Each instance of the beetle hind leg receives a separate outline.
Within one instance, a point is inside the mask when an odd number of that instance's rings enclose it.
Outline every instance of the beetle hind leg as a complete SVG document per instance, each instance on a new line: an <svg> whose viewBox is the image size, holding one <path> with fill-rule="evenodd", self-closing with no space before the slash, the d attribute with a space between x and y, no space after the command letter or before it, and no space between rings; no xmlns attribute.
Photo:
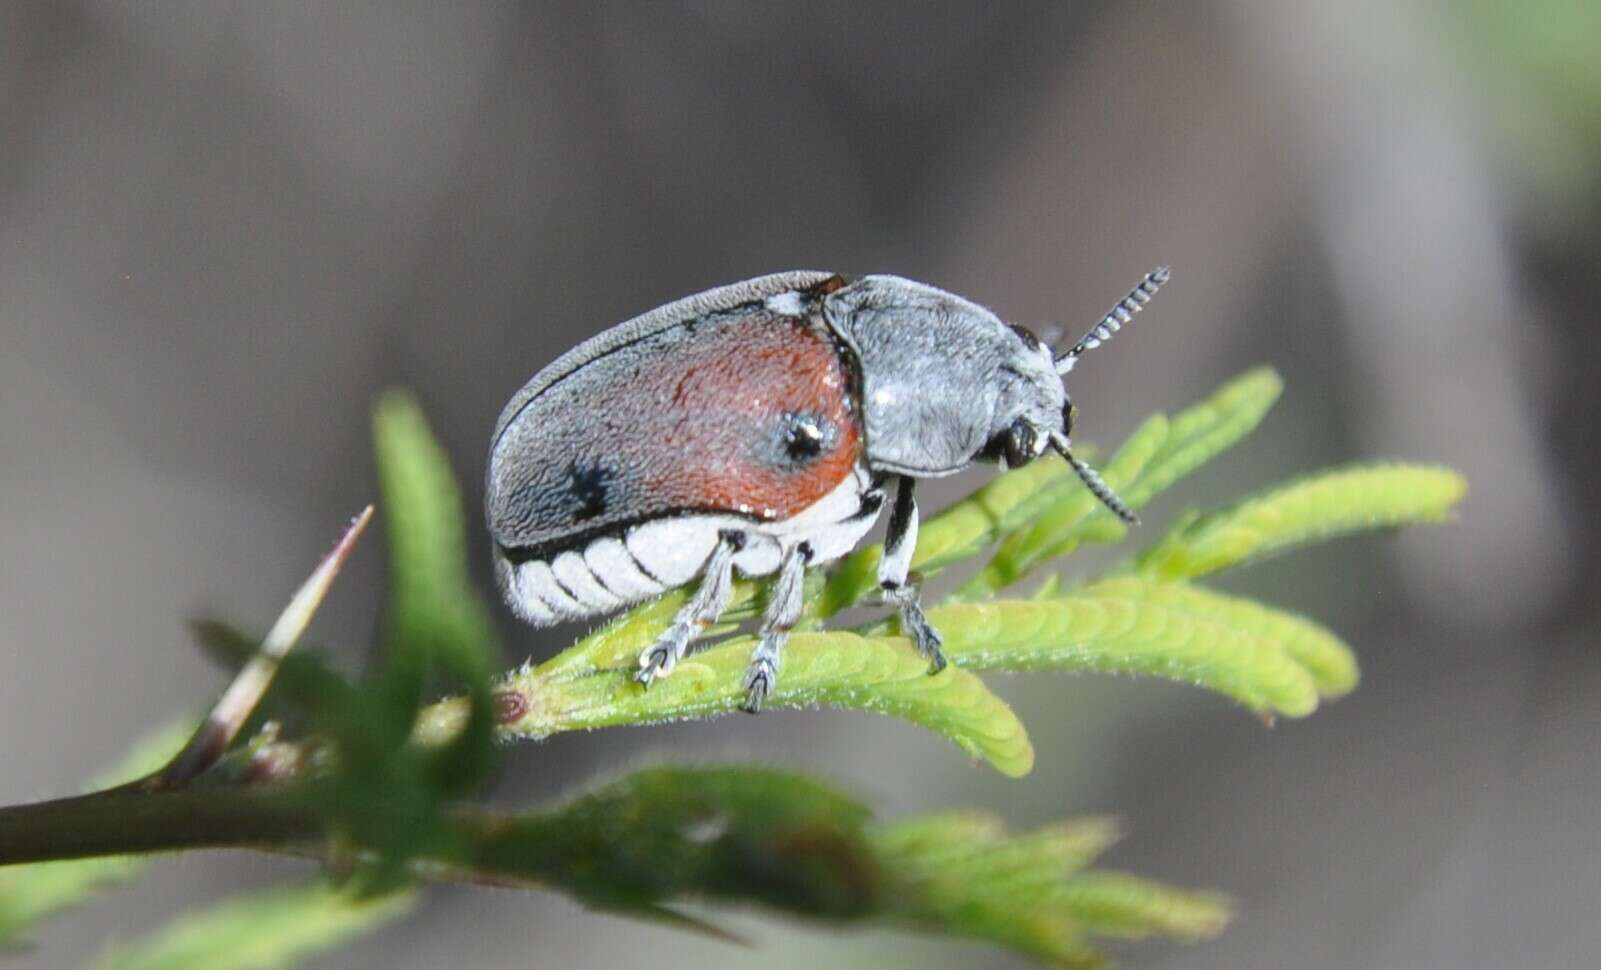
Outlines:
<svg viewBox="0 0 1601 970"><path fill-rule="evenodd" d="M718 543L710 555L704 568L701 584L689 602L677 613L668 629L639 656L639 668L633 679L648 687L656 678L669 675L695 639L719 619L726 607L731 593L733 562L735 556L745 545L745 535L735 529L720 533Z"/></svg>
<svg viewBox="0 0 1601 970"><path fill-rule="evenodd" d="M910 570L911 559L916 545L919 517L914 495L914 480L902 475L898 483L895 503L888 526L884 552L879 566L878 577L884 598L898 607L903 633L912 639L919 653L930 660L930 673L937 673L945 668L947 661L942 651L942 639L927 619L920 605L919 588Z"/></svg>
<svg viewBox="0 0 1601 970"><path fill-rule="evenodd" d="M757 646L753 651L744 681L747 697L742 709L749 713L758 713L767 696L775 688L783 646L803 610L805 570L813 555L812 546L806 542L801 542L785 551L778 578L772 587Z"/></svg>

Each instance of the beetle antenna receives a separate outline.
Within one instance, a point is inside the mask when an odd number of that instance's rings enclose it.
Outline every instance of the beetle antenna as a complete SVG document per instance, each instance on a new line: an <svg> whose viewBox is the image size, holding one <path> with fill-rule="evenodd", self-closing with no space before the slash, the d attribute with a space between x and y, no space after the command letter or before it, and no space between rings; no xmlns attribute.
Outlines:
<svg viewBox="0 0 1601 970"><path fill-rule="evenodd" d="M1086 334L1069 350L1055 358L1055 368L1059 374L1064 375L1071 371L1081 355L1105 342L1147 304L1158 290L1170 277L1169 267L1161 266L1149 273Z"/></svg>
<svg viewBox="0 0 1601 970"><path fill-rule="evenodd" d="M1094 468L1071 453L1069 442L1065 435L1053 432L1050 437L1051 447L1067 461L1090 492L1104 505L1122 520L1131 526L1139 524L1139 519L1132 509L1119 497Z"/></svg>

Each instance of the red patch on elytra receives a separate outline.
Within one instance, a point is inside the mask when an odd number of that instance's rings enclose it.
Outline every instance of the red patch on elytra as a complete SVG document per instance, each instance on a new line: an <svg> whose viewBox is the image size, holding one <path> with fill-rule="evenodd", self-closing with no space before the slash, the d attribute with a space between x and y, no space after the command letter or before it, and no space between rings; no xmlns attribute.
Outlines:
<svg viewBox="0 0 1601 970"><path fill-rule="evenodd" d="M860 458L861 436L851 399L850 376L831 338L810 326L755 314L720 331L717 339L694 344L675 369L671 401L695 417L671 429L666 445L698 452L697 457L648 480L650 489L682 496L684 504L744 513L768 520L790 517L823 497L847 476ZM786 413L811 413L839 429L832 446L798 469L777 468L756 459L756 436L771 435Z"/></svg>

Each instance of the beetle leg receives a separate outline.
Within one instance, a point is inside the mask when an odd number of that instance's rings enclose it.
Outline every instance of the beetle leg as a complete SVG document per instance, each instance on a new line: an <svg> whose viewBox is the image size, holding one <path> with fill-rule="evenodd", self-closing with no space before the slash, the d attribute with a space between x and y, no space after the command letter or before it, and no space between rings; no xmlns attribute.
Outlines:
<svg viewBox="0 0 1601 970"><path fill-rule="evenodd" d="M791 630L802 614L805 570L813 555L812 546L805 541L787 550L782 561L778 578L771 589L758 644L753 651L744 682L748 697L742 709L753 714L759 711L766 697L776 685L782 650Z"/></svg>
<svg viewBox="0 0 1601 970"><path fill-rule="evenodd" d="M915 481L907 476L899 476L896 498L889 522L884 552L878 569L878 578L885 599L898 605L903 633L912 638L919 652L930 660L930 673L936 673L945 668L947 662L941 650L941 638L928 622L920 605L918 585L911 577L910 566L917 541L919 518L914 495Z"/></svg>
<svg viewBox="0 0 1601 970"><path fill-rule="evenodd" d="M695 638L717 621L726 607L731 593L733 562L735 554L745 545L745 535L737 530L727 530L722 533L703 570L701 584L693 597L675 616L673 622L663 634L639 656L640 669L633 677L647 687L659 676L669 675Z"/></svg>

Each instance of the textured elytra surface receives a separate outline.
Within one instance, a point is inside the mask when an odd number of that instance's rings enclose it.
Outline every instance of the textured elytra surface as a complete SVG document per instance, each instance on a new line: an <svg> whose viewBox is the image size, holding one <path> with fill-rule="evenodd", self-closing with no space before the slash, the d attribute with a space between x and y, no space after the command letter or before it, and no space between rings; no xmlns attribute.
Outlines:
<svg viewBox="0 0 1601 970"><path fill-rule="evenodd" d="M519 417L530 401L592 360L608 355L638 341L708 315L762 302L778 294L813 290L834 279L836 274L812 270L798 270L771 274L721 286L672 301L601 332L566 352L542 369L516 393L503 410L497 422L492 442L492 461L498 461L498 445L506 428Z"/></svg>
<svg viewBox="0 0 1601 970"><path fill-rule="evenodd" d="M766 522L786 518L811 505L840 483L859 463L862 443L850 372L833 337L818 321L776 314L758 303L708 313L670 325L638 329L624 342L612 330L575 349L584 359L574 367L565 356L529 383L539 389L507 421L493 450L487 485L490 528L501 546L545 553L635 523L687 511L730 513Z"/></svg>

